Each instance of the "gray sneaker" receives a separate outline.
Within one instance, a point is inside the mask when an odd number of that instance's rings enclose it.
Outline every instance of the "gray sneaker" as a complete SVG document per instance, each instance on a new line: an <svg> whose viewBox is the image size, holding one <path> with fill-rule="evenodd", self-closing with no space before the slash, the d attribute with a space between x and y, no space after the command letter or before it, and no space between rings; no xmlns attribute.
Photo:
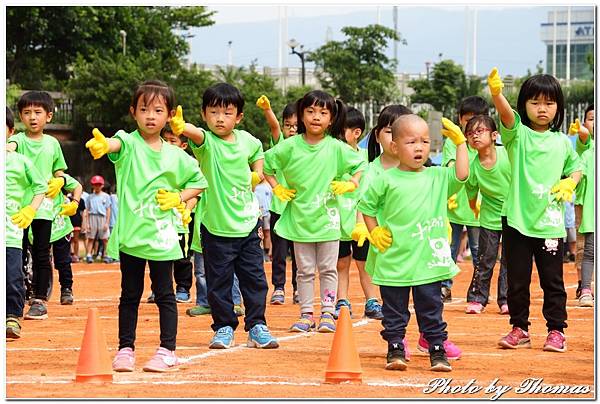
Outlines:
<svg viewBox="0 0 600 404"><path fill-rule="evenodd" d="M27 319L36 320L41 320L49 318L47 314L47 309L44 301L40 299L34 299L28 311L23 318Z"/></svg>

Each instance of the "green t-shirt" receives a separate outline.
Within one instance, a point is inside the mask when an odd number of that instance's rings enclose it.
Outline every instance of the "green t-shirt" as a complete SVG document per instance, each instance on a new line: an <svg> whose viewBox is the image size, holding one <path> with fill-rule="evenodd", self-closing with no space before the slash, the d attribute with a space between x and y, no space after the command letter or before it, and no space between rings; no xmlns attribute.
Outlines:
<svg viewBox="0 0 600 404"><path fill-rule="evenodd" d="M204 224L211 234L224 237L245 237L256 227L260 212L258 201L251 187L251 173L250 164L264 158L261 141L256 138L246 131L234 129L235 142L228 142L209 131L204 131L204 143L199 146L190 140L191 148L209 184L209 188L204 192L196 210L194 233L200 233L200 223Z"/></svg>
<svg viewBox="0 0 600 404"><path fill-rule="evenodd" d="M358 189L350 193L342 194L337 197L339 205L341 225L341 236L340 240L345 241L352 241L351 234L356 224L357 205L368 187L368 183L364 180L367 176L368 165L361 177ZM360 147L359 150L355 150L367 164L368 161L368 150ZM348 180L350 177L349 173L343 176L343 180Z"/></svg>
<svg viewBox="0 0 600 404"><path fill-rule="evenodd" d="M23 240L23 229L12 223L11 216L19 212L20 209L30 204L33 196L47 192L47 182L41 175L29 158L21 154L14 152L6 152L5 171L6 186L5 201L5 221L6 247L9 247L21 249Z"/></svg>
<svg viewBox="0 0 600 404"><path fill-rule="evenodd" d="M67 166L58 140L52 136L43 134L41 140L32 140L24 133L22 132L10 137L9 142L13 142L17 144L17 152L24 155L29 158L39 173L46 182L54 177L55 172L61 170L66 170ZM45 197L36 213L35 219L53 220L56 205L62 203L62 198L59 193L54 199ZM28 194L27 198L31 199L34 194Z"/></svg>
<svg viewBox="0 0 600 404"><path fill-rule="evenodd" d="M189 234L189 226L187 225L184 226L181 220L182 216L176 208L173 208L174 213L177 218L176 225L176 229L178 234L181 235ZM193 157L186 152L186 156L194 163L192 164L198 165L198 161ZM194 210L195 212L195 207Z"/></svg>
<svg viewBox="0 0 600 404"><path fill-rule="evenodd" d="M182 258L176 226L177 218L172 210L162 211L156 200L156 195L159 189L165 189L172 192L179 192L185 189L203 189L207 187L207 183L198 166L182 149L161 140L161 150L157 151L149 147L137 130L131 133L119 131L114 136L121 141L121 149L117 152L108 154L109 159L115 164L119 209L117 219L108 243L108 255L114 258L118 258L119 251L140 258L157 261L166 261Z"/></svg>
<svg viewBox="0 0 600 404"><path fill-rule="evenodd" d="M582 177L576 189L577 200L576 203L583 205L582 216L579 231L581 233L590 233L595 232L595 146L593 140L589 140L585 146L586 149L581 152L580 156L582 164ZM582 149L578 148L578 152Z"/></svg>
<svg viewBox="0 0 600 404"><path fill-rule="evenodd" d="M273 196L270 209L271 211L281 215L287 205L287 201L282 201L275 196ZM282 173L278 171L279 172L275 172L275 176L278 183L287 188L287 184L284 177ZM283 140L285 140L282 132L280 132L279 140L275 143L272 138L271 136L270 138L271 149L272 148L282 143Z"/></svg>
<svg viewBox="0 0 600 404"><path fill-rule="evenodd" d="M274 230L278 235L289 240L301 242L316 242L340 240L340 218L338 200L331 190L330 185L333 180L341 180L343 175L347 173L354 174L365 169L367 165L363 158L347 144L330 136L325 136L318 144L312 145L306 142L303 135L294 135L266 153L264 172L270 175L281 171L290 189L296 189L295 198L288 202Z"/></svg>
<svg viewBox="0 0 600 404"><path fill-rule="evenodd" d="M421 285L452 278L460 271L452 259L447 236L447 206L445 202L449 196L456 192L464 182L457 180L454 167L429 167L420 172L408 172L395 168L387 170L373 180L358 206L359 211L368 216L381 216L380 226L388 228L392 235L392 245L383 253L378 253L371 276L373 284L380 285L401 287Z"/></svg>
<svg viewBox="0 0 600 404"><path fill-rule="evenodd" d="M480 224L474 213L470 208L467 195L464 187L461 187L457 193L457 198L456 200L458 207L452 210L448 209L448 220L452 223L478 227ZM447 167L450 162L456 161L456 145L451 140L446 139L443 146L442 165ZM473 160L477 155L477 150L470 148L467 144L467 148L469 157L469 163L471 164Z"/></svg>
<svg viewBox="0 0 600 404"><path fill-rule="evenodd" d="M385 172L385 170L381 163L381 157L379 156L369 163L368 167L361 181L365 181L366 187L365 191L370 187L371 182ZM372 277L374 272L378 250L370 243L367 259L365 265L365 271ZM381 209L379 209L376 215L378 222L382 222Z"/></svg>
<svg viewBox="0 0 600 404"><path fill-rule="evenodd" d="M555 200L555 196L549 193L553 186L557 184L563 175L567 176L580 169L580 160L568 137L560 132L547 131L543 133L537 132L522 124L520 117L514 110L515 119L514 128L508 129L500 122L500 133L510 161L512 175L509 191L502 210L502 216L506 216L508 224L526 236L540 238L561 238L566 236L566 231L564 225L564 203Z"/></svg>
<svg viewBox="0 0 600 404"><path fill-rule="evenodd" d="M505 148L501 146L496 146L496 163L489 169L482 166L478 156L471 162L469 178L465 186L468 199L476 199L479 190L481 196L480 217L479 215L480 226L492 230L502 230L501 215L502 207L509 190L511 175L511 171L510 162Z"/></svg>

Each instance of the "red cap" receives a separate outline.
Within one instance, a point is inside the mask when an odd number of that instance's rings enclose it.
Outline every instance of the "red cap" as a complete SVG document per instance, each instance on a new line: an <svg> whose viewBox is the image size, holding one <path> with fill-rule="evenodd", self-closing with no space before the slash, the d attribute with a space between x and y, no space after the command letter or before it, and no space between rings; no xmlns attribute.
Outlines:
<svg viewBox="0 0 600 404"><path fill-rule="evenodd" d="M90 181L92 185L96 185L96 184L100 185L104 185L104 179L103 177L99 175L96 175L92 177Z"/></svg>

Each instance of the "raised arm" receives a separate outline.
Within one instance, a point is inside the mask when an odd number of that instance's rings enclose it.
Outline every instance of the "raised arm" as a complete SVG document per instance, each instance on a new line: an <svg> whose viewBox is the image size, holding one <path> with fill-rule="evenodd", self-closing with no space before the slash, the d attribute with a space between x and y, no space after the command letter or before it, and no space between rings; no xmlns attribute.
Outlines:
<svg viewBox="0 0 600 404"><path fill-rule="evenodd" d="M455 166L456 176L459 181L463 181L467 179L469 175L469 163L468 152L466 144L466 139L460 128L450 120L446 118L442 118L442 124L444 128L441 130L441 134L449 138L456 146L456 155Z"/></svg>
<svg viewBox="0 0 600 404"><path fill-rule="evenodd" d="M121 147L121 140L114 138L107 138L95 127L92 132L93 136L93 139L91 139L86 143L85 147L88 148L94 159L99 159L104 155L108 153L112 153L120 151Z"/></svg>
<svg viewBox="0 0 600 404"><path fill-rule="evenodd" d="M502 93L502 89L504 86L496 67L494 67L488 77L488 84L493 101L502 123L507 129L512 129L515 122L515 118L513 110L507 100Z"/></svg>
<svg viewBox="0 0 600 404"><path fill-rule="evenodd" d="M266 95L261 95L261 97L256 101L256 105L263 111L265 118L270 129L273 140L273 143L278 144L279 138L281 131L280 124L271 108L270 101Z"/></svg>
<svg viewBox="0 0 600 404"><path fill-rule="evenodd" d="M170 125L173 132L176 136L183 134L195 143L196 145L201 146L204 141L204 130L201 128L199 128L190 123L186 123L183 118L183 114L181 105L179 105L176 110L175 115L171 118Z"/></svg>

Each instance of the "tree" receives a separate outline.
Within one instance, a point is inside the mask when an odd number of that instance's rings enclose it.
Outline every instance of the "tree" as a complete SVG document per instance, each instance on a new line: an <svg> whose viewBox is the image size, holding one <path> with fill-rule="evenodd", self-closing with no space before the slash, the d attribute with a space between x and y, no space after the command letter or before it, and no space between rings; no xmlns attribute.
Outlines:
<svg viewBox="0 0 600 404"><path fill-rule="evenodd" d="M396 63L385 54L385 50L388 45L388 41L398 40L405 43L394 30L381 25L376 24L363 27L343 27L342 31L348 38L343 41L330 41L308 55L308 60L314 62L316 66L316 74L324 90L340 98L347 103L358 103L373 99L385 102L393 99L397 88L394 74Z"/></svg>

